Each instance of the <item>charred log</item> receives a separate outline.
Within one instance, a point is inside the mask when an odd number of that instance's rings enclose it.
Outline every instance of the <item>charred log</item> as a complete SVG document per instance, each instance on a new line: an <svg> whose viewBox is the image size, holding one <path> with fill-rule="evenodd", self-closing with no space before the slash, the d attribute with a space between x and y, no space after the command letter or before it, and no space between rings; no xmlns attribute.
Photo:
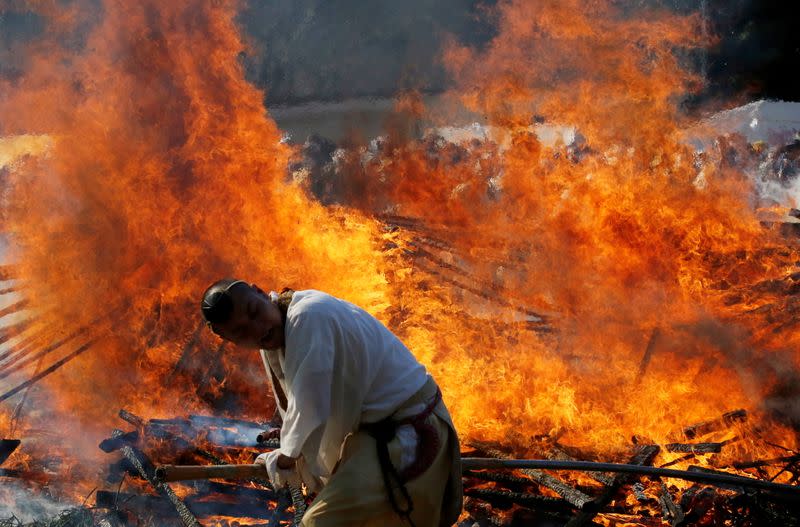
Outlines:
<svg viewBox="0 0 800 527"><path fill-rule="evenodd" d="M172 506L172 512L178 516L186 527L202 527L192 513L183 502L167 484L158 482L155 478L155 468L145 454L134 447L128 446L123 446L120 450L125 458L134 466L142 477L147 480L157 493L169 502ZM125 434L120 430L116 430L112 433L112 437L118 437Z"/></svg>
<svg viewBox="0 0 800 527"><path fill-rule="evenodd" d="M683 525L693 525L699 522L714 505L717 494L715 489L708 487L700 487L694 486L683 493L680 502L680 506L682 510L687 511Z"/></svg>
<svg viewBox="0 0 800 527"><path fill-rule="evenodd" d="M578 509L582 509L590 505L592 501L591 497L579 490L573 487L562 480L539 469L523 468L521 472L536 482L551 489L560 495L568 502ZM492 457L500 459L510 459L511 456L498 449L488 445L474 444L474 446Z"/></svg>
<svg viewBox="0 0 800 527"><path fill-rule="evenodd" d="M197 480L190 483L197 493L202 494L222 494L261 503L278 500L278 492L271 489L262 489L247 487L240 485L219 482L206 480Z"/></svg>
<svg viewBox="0 0 800 527"><path fill-rule="evenodd" d="M538 485L533 480L503 472L491 471L476 471L468 470L463 473L463 477L499 483L502 483L508 486L523 487L528 487Z"/></svg>
<svg viewBox="0 0 800 527"><path fill-rule="evenodd" d="M262 502L237 501L236 503L227 503L223 501L204 501L209 498L204 497L200 498L189 498L185 500L187 510L191 510L190 514L198 517L219 516L244 517L250 518L269 519L272 514L268 507ZM120 508L130 509L155 513L154 516L168 517L174 513L173 504L170 500L160 496L128 494L121 494L101 490L96 493L96 507L114 510Z"/></svg>
<svg viewBox="0 0 800 527"><path fill-rule="evenodd" d="M641 503L645 503L651 500L645 493L645 487L641 482L637 482L632 485L632 490L636 499Z"/></svg>
<svg viewBox="0 0 800 527"><path fill-rule="evenodd" d="M138 429L143 428L145 424L144 420L138 416L124 409L120 409L118 416L123 420L134 426Z"/></svg>
<svg viewBox="0 0 800 527"><path fill-rule="evenodd" d="M501 468L527 470L540 469L590 472L588 471L614 472L624 475L632 475L674 478L723 487L728 486L745 488L765 491L776 498L797 500L800 495L800 488L792 485L773 482L716 471L699 467L695 470L678 470L652 467L632 462L628 464L602 463L596 462L541 460L482 458L462 458L462 469L497 469Z"/></svg>
<svg viewBox="0 0 800 527"><path fill-rule="evenodd" d="M693 439L718 431L729 428L738 422L744 422L747 418L747 411L743 409L738 409L724 414L719 418L694 424L683 429L683 433L687 439Z"/></svg>
<svg viewBox="0 0 800 527"><path fill-rule="evenodd" d="M599 496L590 504L590 508L579 513L566 524L566 527L578 527L586 525L592 522L593 518L614 499L622 486L631 481L632 477L627 474L618 474L612 484L607 486ZM631 459L629 464L634 465L650 465L659 451L659 447L655 445L637 446L638 450Z"/></svg>
<svg viewBox="0 0 800 527"><path fill-rule="evenodd" d="M182 419L152 419L146 422L140 417L122 408L119 413L120 418L136 426L143 431L145 436L149 435L169 441L179 450L183 451L190 452L199 457L207 460L216 465L224 465L225 461L207 450L193 446L188 441L169 430L169 428L176 425L182 429L187 429L192 430L190 421ZM271 484L264 478L254 478L251 481L271 490L272 488Z"/></svg>
<svg viewBox="0 0 800 527"><path fill-rule="evenodd" d="M137 470L124 456L123 458L114 463L109 464L108 469L108 473L106 477L106 482L111 483L119 483L127 476L141 477Z"/></svg>
<svg viewBox="0 0 800 527"><path fill-rule="evenodd" d="M20 439L2 439L0 442L0 465L18 448L21 443Z"/></svg>
<svg viewBox="0 0 800 527"><path fill-rule="evenodd" d="M574 507L564 499L525 493L514 492L505 490L472 488L465 490L465 496L473 497L480 499L500 508L509 508L514 504L539 510L545 510L563 512L573 511Z"/></svg>
<svg viewBox="0 0 800 527"><path fill-rule="evenodd" d="M121 435L105 439L99 443L99 447L103 452L109 453L118 450L124 446L136 444L139 439L139 431L135 430Z"/></svg>
<svg viewBox="0 0 800 527"><path fill-rule="evenodd" d="M698 454L717 453L721 452L722 448L726 443L724 442L712 442L708 443L696 443L692 444L684 443L673 443L665 445L665 449L669 452L674 453L687 453Z"/></svg>
<svg viewBox="0 0 800 527"><path fill-rule="evenodd" d="M550 459L572 461L578 461L578 459L568 453L556 444L550 445L548 457ZM612 474L600 472L589 472L588 475L596 481L604 485L611 485L614 481L614 475Z"/></svg>
<svg viewBox="0 0 800 527"><path fill-rule="evenodd" d="M676 527L682 524L685 518L685 515L680 505L674 502L667 486L662 481L660 488L659 499L662 509L662 515L665 521L669 522L672 527Z"/></svg>

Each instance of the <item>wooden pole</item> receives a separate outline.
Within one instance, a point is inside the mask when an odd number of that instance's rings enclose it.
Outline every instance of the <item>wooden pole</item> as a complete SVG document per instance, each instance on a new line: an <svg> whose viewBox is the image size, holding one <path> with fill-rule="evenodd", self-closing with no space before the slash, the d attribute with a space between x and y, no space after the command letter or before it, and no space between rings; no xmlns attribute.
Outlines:
<svg viewBox="0 0 800 527"><path fill-rule="evenodd" d="M527 459L461 458L462 471L490 469L528 469L596 472L610 472L681 479L718 486L733 486L763 490L800 498L800 487L766 481L730 474L709 473L659 468L650 466L594 462ZM250 464L237 464L233 465L162 465L155 470L156 479L165 482L186 480L219 478L228 479L249 479L266 477L264 465Z"/></svg>
<svg viewBox="0 0 800 527"><path fill-rule="evenodd" d="M659 477L673 478L719 486L735 486L763 490L796 497L800 497L800 486L795 486L771 482L730 474L709 473L669 469L637 465L580 461L570 461L523 459L468 458L462 458L462 470L495 469L533 469L579 471L592 472L596 471L635 474Z"/></svg>

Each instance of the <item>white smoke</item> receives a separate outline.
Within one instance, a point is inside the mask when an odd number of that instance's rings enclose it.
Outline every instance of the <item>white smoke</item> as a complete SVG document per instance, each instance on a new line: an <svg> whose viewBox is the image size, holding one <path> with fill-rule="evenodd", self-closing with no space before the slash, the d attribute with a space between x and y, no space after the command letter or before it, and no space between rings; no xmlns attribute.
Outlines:
<svg viewBox="0 0 800 527"><path fill-rule="evenodd" d="M22 523L32 522L43 518L55 516L68 509L74 508L78 504L61 502L47 495L46 489L36 486L30 487L25 482L17 481L12 478L5 478L0 491L0 519L16 518Z"/></svg>

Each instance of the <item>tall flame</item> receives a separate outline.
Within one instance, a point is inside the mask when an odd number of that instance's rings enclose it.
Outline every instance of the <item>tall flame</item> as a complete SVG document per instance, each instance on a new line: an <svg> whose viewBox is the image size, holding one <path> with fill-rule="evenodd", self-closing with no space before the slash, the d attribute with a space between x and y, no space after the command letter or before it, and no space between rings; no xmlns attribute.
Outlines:
<svg viewBox="0 0 800 527"><path fill-rule="evenodd" d="M262 107L263 94L245 81L237 55L243 50L233 19L236 13L234 2L136 3L105 1L100 20L94 20L89 8L77 2L71 15L48 18L50 40L30 49L29 68L23 79L3 82L0 108L3 136L46 132L53 142L47 159L30 159L12 173L4 227L18 248L19 274L30 282L26 293L45 319L55 340L60 330L108 319L114 323L99 345L51 383L55 404L81 421L110 423L114 408L136 402L156 413L172 411L167 403L182 393L164 390L159 378L170 371L180 353L181 340L197 327L197 302L205 286L220 276L238 275L268 286L317 287L348 298L380 312L386 288L380 253L374 250L374 224L357 213L327 210L284 181L290 148L280 143L281 133ZM58 39L87 25L92 28L78 50L62 48Z"/></svg>

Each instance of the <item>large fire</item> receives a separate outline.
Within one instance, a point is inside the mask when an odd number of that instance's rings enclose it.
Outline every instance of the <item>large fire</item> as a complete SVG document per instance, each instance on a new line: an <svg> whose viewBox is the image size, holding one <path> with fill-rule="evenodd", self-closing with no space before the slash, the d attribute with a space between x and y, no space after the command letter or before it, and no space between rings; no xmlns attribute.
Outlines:
<svg viewBox="0 0 800 527"><path fill-rule="evenodd" d="M680 98L702 82L687 69L691 49L703 45L698 18L659 11L627 12L614 3L501 1L494 10L499 33L482 51L452 45L442 54L456 82L451 97L485 120L493 139L447 146L430 156L429 144L394 133L367 163L357 151L342 159L345 177L340 205L323 205L286 174L294 152L262 105L263 94L245 81L238 55L245 47L234 22L238 4L232 0L171 2L103 0L100 14L91 2L37 3L48 24L45 38L25 48L26 70L20 78L0 81L0 137L29 136L32 146L0 142L0 168L5 164L3 225L43 346L81 328L98 343L40 384L46 391L22 428L61 430L74 458L89 464L94 445L116 425L116 413L123 406L149 418L224 410L218 400L227 393L229 415L262 419L271 410L258 358L227 349L213 356L219 371L200 388L174 372L187 340L197 337L208 350L220 344L198 325L197 302L203 287L222 275L246 277L267 288L321 288L367 308L398 334L438 379L463 439L498 441L526 451L535 436L544 434L612 456L637 436L663 443L682 426L745 407L763 435L788 448L797 448L796 378L800 360L789 297L777 284L796 270L798 251L760 223L751 181L735 166L698 156L685 140ZM583 137L571 145L544 143L534 132L538 122L575 127ZM449 119L408 95L398 105L402 119ZM0 425L10 426L13 403L0 409ZM33 376L33 366L11 380Z"/></svg>

